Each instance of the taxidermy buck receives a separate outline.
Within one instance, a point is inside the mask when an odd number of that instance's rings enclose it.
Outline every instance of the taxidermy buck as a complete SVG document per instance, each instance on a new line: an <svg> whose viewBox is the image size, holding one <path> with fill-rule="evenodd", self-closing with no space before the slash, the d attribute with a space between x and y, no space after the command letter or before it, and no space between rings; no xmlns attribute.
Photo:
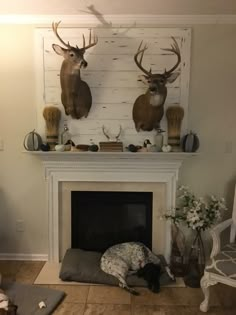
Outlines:
<svg viewBox="0 0 236 315"><path fill-rule="evenodd" d="M87 67L87 63L84 58L84 54L87 49L96 45L98 40L95 34L92 42L91 35L91 29L89 36L89 43L86 47L85 42L85 38L83 34L83 48L75 47L71 46L69 42L68 43L64 42L58 34L57 30L60 22L57 23L52 23L52 29L56 36L59 40L66 48L64 48L56 44L51 45L57 54L62 56L65 59L62 63L60 72L61 94L61 100L65 110L66 115L69 115L73 118L79 119L83 117L87 117L91 107L92 103L92 97L90 89L87 83L81 79L80 70L82 67L85 68Z"/></svg>
<svg viewBox="0 0 236 315"><path fill-rule="evenodd" d="M149 87L145 94L140 95L136 100L133 107L133 118L135 125L135 127L138 132L141 130L147 131L156 130L160 129L160 122L164 114L164 105L167 95L167 89L166 84L174 82L178 76L180 72L174 72L180 64L181 60L180 50L176 40L172 37L174 43L172 44L170 48L162 49L166 51L173 52L177 57L177 62L172 68L167 71L166 70L161 74L153 74L151 70L146 70L142 65L142 61L145 50L148 50L146 45L142 49L142 41L134 57L135 62L141 71L145 74L144 77L148 83Z"/></svg>

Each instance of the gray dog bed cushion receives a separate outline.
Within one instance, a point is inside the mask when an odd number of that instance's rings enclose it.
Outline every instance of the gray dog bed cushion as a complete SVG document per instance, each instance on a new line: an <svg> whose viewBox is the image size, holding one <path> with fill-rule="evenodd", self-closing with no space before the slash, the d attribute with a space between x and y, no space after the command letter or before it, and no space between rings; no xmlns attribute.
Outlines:
<svg viewBox="0 0 236 315"><path fill-rule="evenodd" d="M34 285L22 284L15 282L2 282L1 287L5 293L12 301L12 302L18 306L17 315L50 315L62 300L66 294L62 291L56 290L38 286ZM47 307L40 309L38 304L42 301L46 302L45 303Z"/></svg>
<svg viewBox="0 0 236 315"><path fill-rule="evenodd" d="M71 281L88 283L101 284L114 285L118 285L118 280L114 277L103 272L100 267L100 261L102 254L98 252L88 251L83 250L79 249L68 249L66 252L62 262L61 268L59 276L61 280L66 281ZM127 281L128 285L132 286L143 287L147 287L146 281L139 277L135 275L131 275L127 277ZM160 285L166 285L175 282L168 275L164 270L160 278ZM164 256L157 256L161 259L163 267L166 266L166 262Z"/></svg>

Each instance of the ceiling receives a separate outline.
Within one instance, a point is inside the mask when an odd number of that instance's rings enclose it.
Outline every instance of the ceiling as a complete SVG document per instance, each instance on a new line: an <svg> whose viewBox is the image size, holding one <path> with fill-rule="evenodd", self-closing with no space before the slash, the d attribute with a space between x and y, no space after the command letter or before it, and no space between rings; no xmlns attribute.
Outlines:
<svg viewBox="0 0 236 315"><path fill-rule="evenodd" d="M124 0L43 0L39 1L25 0L18 0L0 1L0 2L0 15L13 15L17 14L26 15L69 15L92 14L100 14L108 15L113 14L117 15L121 14L136 15L145 15L149 14L158 15L236 15L236 0L128 0L130 1Z"/></svg>

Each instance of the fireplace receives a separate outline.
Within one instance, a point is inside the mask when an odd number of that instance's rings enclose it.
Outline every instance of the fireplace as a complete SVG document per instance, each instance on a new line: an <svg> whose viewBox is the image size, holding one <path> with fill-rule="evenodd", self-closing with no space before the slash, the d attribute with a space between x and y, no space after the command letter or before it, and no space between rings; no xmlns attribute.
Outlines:
<svg viewBox="0 0 236 315"><path fill-rule="evenodd" d="M151 245L153 251L158 254L163 254L168 262L170 257L171 243L170 223L160 219L161 214L165 211L174 207L175 203L176 186L177 182L179 169L184 159L190 157L195 154L181 153L138 153L122 152L118 153L100 152L95 153L89 152L78 153L76 152L51 152L47 153L43 152L33 152L42 159L47 183L48 230L49 237L48 260L52 262L59 262L63 257L67 249L72 246L71 237L71 195L73 191L108 192L108 191L119 192L148 192L152 194Z"/></svg>
<svg viewBox="0 0 236 315"><path fill-rule="evenodd" d="M59 186L59 242L59 260L62 260L66 250L72 246L72 213L71 209L73 192L79 192L100 193L104 194L109 191L120 195L124 193L128 193L149 195L150 199L145 201L150 210L151 207L151 218L146 218L149 228L151 220L151 228L148 229L151 234L149 244L153 251L166 255L169 248L169 238L168 240L169 233L168 222L160 220L160 215L167 207L166 202L167 198L166 197L167 191L165 183L133 182L89 182L78 181L72 182L62 182ZM140 198L139 198L142 204L145 202ZM80 203L77 204L80 208Z"/></svg>
<svg viewBox="0 0 236 315"><path fill-rule="evenodd" d="M71 247L85 250L103 252L110 246L121 243L134 241L143 243L150 248L152 248L152 192L138 192L100 191L71 191Z"/></svg>

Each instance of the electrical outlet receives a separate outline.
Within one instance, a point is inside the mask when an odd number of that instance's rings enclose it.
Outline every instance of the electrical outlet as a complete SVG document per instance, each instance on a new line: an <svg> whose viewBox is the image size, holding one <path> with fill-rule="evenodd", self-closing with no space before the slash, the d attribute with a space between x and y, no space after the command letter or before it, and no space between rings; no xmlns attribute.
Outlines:
<svg viewBox="0 0 236 315"><path fill-rule="evenodd" d="M25 224L24 220L17 220L16 223L16 231L19 232L24 232L25 228Z"/></svg>

